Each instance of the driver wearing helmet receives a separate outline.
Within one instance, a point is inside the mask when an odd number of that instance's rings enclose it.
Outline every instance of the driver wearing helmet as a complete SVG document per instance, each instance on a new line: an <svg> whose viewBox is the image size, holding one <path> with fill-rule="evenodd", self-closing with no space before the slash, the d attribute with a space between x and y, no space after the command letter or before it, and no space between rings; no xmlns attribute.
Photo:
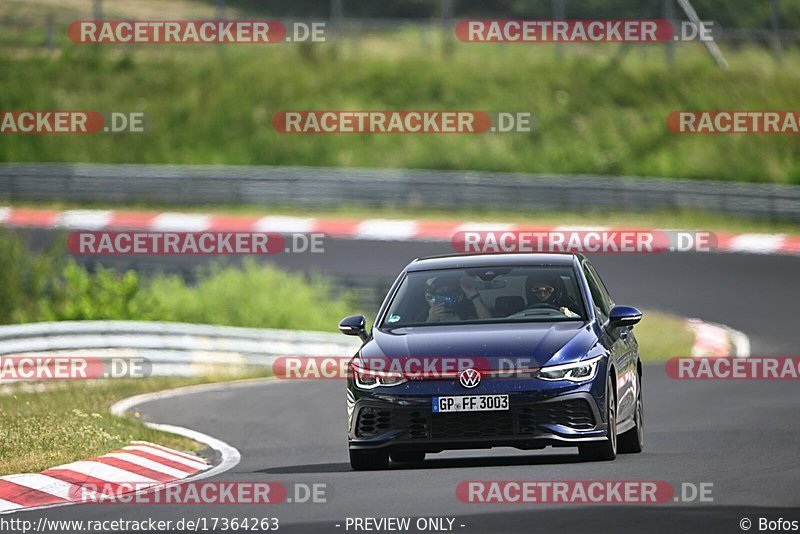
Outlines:
<svg viewBox="0 0 800 534"><path fill-rule="evenodd" d="M492 317L491 311L483 301L473 278L465 275L460 277L456 274L441 274L427 281L425 285L425 298L429 306L426 322L456 322L469 319L487 319Z"/></svg>
<svg viewBox="0 0 800 534"><path fill-rule="evenodd" d="M537 273L529 276L526 281L526 296L528 308L547 307L559 310L561 313L570 318L579 318L581 315L572 310L579 310L580 306L571 299L567 293L563 280L558 276L554 274L542 273Z"/></svg>

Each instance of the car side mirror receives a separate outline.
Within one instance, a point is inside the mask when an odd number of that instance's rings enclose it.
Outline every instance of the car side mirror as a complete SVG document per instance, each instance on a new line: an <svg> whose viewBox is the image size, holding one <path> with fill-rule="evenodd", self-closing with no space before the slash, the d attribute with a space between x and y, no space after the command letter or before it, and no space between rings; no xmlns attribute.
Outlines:
<svg viewBox="0 0 800 534"><path fill-rule="evenodd" d="M611 310L609 316L609 326L612 328L633 326L639 322L642 318L642 312L633 307L627 306L614 306Z"/></svg>
<svg viewBox="0 0 800 534"><path fill-rule="evenodd" d="M364 341L368 340L368 335L366 331L366 318L362 315L347 316L339 322L338 327L340 332L346 335L350 335L357 336Z"/></svg>

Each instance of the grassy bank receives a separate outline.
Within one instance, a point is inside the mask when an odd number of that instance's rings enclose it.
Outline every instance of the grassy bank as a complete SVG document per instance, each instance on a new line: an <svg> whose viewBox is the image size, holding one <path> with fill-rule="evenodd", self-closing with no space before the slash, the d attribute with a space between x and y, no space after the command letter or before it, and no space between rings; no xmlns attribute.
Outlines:
<svg viewBox="0 0 800 534"><path fill-rule="evenodd" d="M640 356L643 362L659 362L675 357L685 357L691 355L691 350L694 340L694 334L687 326L684 318L645 309L643 319L634 329L639 345Z"/></svg>
<svg viewBox="0 0 800 534"><path fill-rule="evenodd" d="M3 135L0 139L0 161L51 161L240 164L382 167L660 176L793 183L800 183L800 138L796 135L674 135L666 129L666 115L679 109L793 109L800 98L800 51L788 50L779 66L761 49L725 50L732 69L720 72L700 46L680 45L674 65L665 64L660 46L641 47L615 62L616 45L573 46L560 56L549 46L453 44L450 55L443 54L437 38L431 41L410 30L333 44L256 46L133 47L67 47L54 56L0 54L0 109L91 109L147 112L151 129L145 134L48 135ZM277 111L299 109L470 109L494 111L530 111L536 115L537 129L532 133L464 135L288 135L276 133L270 121Z"/></svg>
<svg viewBox="0 0 800 534"><path fill-rule="evenodd" d="M112 416L108 410L114 402L132 395L212 381L223 377L181 378L160 377L137 380L104 380L85 382L55 383L37 386L25 385L5 386L0 398L0 475L27 472L36 472L58 465L103 454L124 446L135 440L146 440L179 450L192 451L202 450L204 446L192 440L175 435L148 429L138 419Z"/></svg>

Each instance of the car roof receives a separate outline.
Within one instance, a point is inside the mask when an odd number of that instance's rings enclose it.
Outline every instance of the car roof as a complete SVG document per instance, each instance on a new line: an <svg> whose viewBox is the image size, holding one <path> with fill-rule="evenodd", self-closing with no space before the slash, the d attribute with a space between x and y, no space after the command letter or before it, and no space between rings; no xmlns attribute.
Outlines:
<svg viewBox="0 0 800 534"><path fill-rule="evenodd" d="M567 253L515 253L511 254L456 254L415 259L406 267L406 271L418 271L457 268L515 266L571 266L577 257L581 261L584 255Z"/></svg>

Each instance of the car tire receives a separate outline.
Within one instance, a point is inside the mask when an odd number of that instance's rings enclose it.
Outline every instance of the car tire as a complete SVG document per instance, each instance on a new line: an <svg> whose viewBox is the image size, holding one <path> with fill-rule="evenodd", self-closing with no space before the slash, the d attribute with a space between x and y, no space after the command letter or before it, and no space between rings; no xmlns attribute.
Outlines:
<svg viewBox="0 0 800 534"><path fill-rule="evenodd" d="M357 450L350 449L349 453L351 468L356 471L379 470L388 468L389 458L388 453L383 451Z"/></svg>
<svg viewBox="0 0 800 534"><path fill-rule="evenodd" d="M414 463L421 462L424 460L426 453L423 451L397 451L390 453L390 457L393 462L404 463Z"/></svg>
<svg viewBox="0 0 800 534"><path fill-rule="evenodd" d="M617 449L616 419L617 407L613 377L608 376L607 381L606 404L607 438L603 443L595 444L579 445L579 454L582 459L586 461L610 461L616 459Z"/></svg>
<svg viewBox="0 0 800 534"><path fill-rule="evenodd" d="M618 437L618 453L639 453L643 450L644 440L643 403L642 398L641 377L637 376L637 381L638 389L636 410L634 416L635 426Z"/></svg>

